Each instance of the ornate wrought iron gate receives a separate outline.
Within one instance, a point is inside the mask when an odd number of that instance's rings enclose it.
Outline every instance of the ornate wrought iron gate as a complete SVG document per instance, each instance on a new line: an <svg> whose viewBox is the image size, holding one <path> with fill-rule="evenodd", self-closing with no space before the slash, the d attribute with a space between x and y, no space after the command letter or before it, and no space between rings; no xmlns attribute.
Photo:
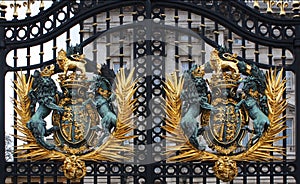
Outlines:
<svg viewBox="0 0 300 184"><path fill-rule="evenodd" d="M300 61L300 5L298 1L288 2L290 7L286 16L260 12L247 6L258 2L246 1L240 1L156 0L119 0L63 1L53 0L50 7L46 10L41 4L38 15L31 16L30 7L31 1L27 1L26 19L19 19L16 11L11 21L6 18L7 6L3 0L0 4L0 93L2 98L0 102L0 129L2 133L0 139L0 183L6 183L70 183L75 182L63 179L63 173L60 168L62 163L48 161L42 162L19 162L18 159L6 160L5 155L5 132L12 134L18 133L10 127L17 117L13 117L14 112L12 102L6 99L11 97L16 98L16 94L11 88L11 81L16 77L14 72L21 71L29 73L48 64L54 63L58 50L79 42L83 47L84 53L88 53L92 60L112 66L117 65L121 67L136 68L135 78L140 78L138 82L139 86L136 95L138 100L136 128L134 132L137 136L134 140L135 149L134 158L123 163L102 162L98 163L93 162L87 163L88 172L86 177L77 182L85 183L221 183L212 173L213 164L193 162L185 163L166 163L163 153L168 143L164 138L165 132L161 128L164 124L162 116L163 108L161 104L164 96L163 83L166 73L181 70L186 62L189 68L195 62L201 64L208 60L205 50L220 45L225 45L232 50L238 50L240 56L254 62L262 69L267 69L277 66L283 66L286 71L291 71L292 76L297 76L300 71L299 59ZM281 144L286 148L293 149L294 155L290 157L286 150L287 156L283 156L281 162L260 163L256 162L250 163L242 162L238 163L239 171L238 177L230 183L291 183L296 183L300 181L299 167L300 163L297 157L300 151L299 146L291 147L285 139ZM295 136L293 144L297 146L300 130L297 125L300 115L296 113L293 135L286 131L282 132L284 136ZM300 80L295 80L293 87L295 99L296 111L299 103ZM12 1L12 7L17 8L17 4ZM14 138L14 147L19 143Z"/></svg>

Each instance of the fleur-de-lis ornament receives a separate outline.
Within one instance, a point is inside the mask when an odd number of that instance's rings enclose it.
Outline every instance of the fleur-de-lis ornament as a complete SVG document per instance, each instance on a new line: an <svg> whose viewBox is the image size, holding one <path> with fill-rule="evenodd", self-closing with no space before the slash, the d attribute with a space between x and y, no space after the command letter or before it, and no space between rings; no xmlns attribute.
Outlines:
<svg viewBox="0 0 300 184"><path fill-rule="evenodd" d="M272 6L276 5L275 4L275 1L273 0L264 0L264 3L268 4L267 5L267 13L273 13Z"/></svg>
<svg viewBox="0 0 300 184"><path fill-rule="evenodd" d="M35 0L27 0L27 2L24 2L23 5L24 7L28 6L27 7L26 15L29 16L31 15L31 4L34 4Z"/></svg>
<svg viewBox="0 0 300 184"><path fill-rule="evenodd" d="M289 4L287 3L289 2L284 2L283 0L279 0L281 1L277 2L277 7L281 8L280 9L280 15L282 16L286 15L285 8L287 8Z"/></svg>
<svg viewBox="0 0 300 184"><path fill-rule="evenodd" d="M14 3L10 4L10 7L15 9L14 10L13 17L16 18L18 17L18 8L21 8L21 4L19 3L15 0L14 1Z"/></svg>

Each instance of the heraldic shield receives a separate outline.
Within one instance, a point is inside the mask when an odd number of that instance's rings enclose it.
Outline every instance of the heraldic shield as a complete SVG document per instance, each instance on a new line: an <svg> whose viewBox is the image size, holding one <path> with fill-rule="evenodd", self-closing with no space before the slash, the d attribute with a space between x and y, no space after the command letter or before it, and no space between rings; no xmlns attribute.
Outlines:
<svg viewBox="0 0 300 184"><path fill-rule="evenodd" d="M17 74L18 78L15 82L16 90L19 98L15 99L17 105L14 109L20 117L14 128L25 135L18 135L17 138L25 142L17 148L16 153L20 159L36 161L39 160L54 160L63 161L62 169L66 177L70 179L78 179L84 177L86 173L85 161L115 161L126 159L125 152L128 157L134 149L131 146L122 144L135 136L132 135L134 118L133 113L135 101L133 97L136 83L132 81L134 70L126 72L122 69L115 75L114 71L108 68L106 64L100 65L85 58L81 51L83 49L78 46L68 48L67 52L63 50L59 51L55 63L44 67L41 71L37 70L29 77L23 74ZM46 137L53 134L53 141L47 141ZM51 116L52 124L45 118Z"/></svg>
<svg viewBox="0 0 300 184"><path fill-rule="evenodd" d="M214 174L221 180L226 182L231 181L238 175L237 161L267 161L281 159L270 152L284 153L282 147L272 144L287 137L277 135L286 129L283 113L287 104L282 95L284 93L286 80L282 78L283 69L280 72L271 70L265 75L256 65L232 53L225 48L220 47L211 52L210 61L200 66L195 64L180 77L174 74L168 77L165 84L166 98L165 112L167 116L164 128L167 133L166 138L172 142L167 148L168 161L214 161L215 165L213 168Z"/></svg>

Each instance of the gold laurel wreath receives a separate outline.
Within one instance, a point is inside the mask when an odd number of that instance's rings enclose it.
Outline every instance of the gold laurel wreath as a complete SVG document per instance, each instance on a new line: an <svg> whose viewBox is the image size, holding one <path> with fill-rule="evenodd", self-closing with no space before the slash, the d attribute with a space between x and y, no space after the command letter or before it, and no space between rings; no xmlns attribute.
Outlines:
<svg viewBox="0 0 300 184"><path fill-rule="evenodd" d="M280 160L280 157L277 157L270 154L272 152L277 152L283 156L285 149L280 146L273 145L273 143L286 138L286 136L277 136L288 127L285 126L285 118L282 114L285 110L287 106L287 102L282 96L285 90L286 79L282 79L283 70L280 71L278 75L276 71L269 70L266 76L267 80L267 87L265 92L268 99L268 103L269 113L268 117L270 121L270 126L260 139L246 151L237 155L229 156L228 154L229 159L235 161L261 161ZM184 82L182 77L178 78L175 73L168 77L165 83L166 98L165 100L166 124L163 128L167 131L166 139L171 142L174 143L166 148L167 160L168 161L172 162L177 161L185 162L190 161L217 161L221 156L205 151L198 150L189 142L189 138L185 135L180 125L182 115L181 113L182 103L180 96ZM179 154L174 154L179 152Z"/></svg>
<svg viewBox="0 0 300 184"><path fill-rule="evenodd" d="M124 145L123 142L129 140L135 137L132 133L134 127L133 125L134 121L133 112L135 108L136 99L132 99L136 89L135 86L136 82L131 79L133 79L134 69L126 77L124 69L120 69L116 77L116 97L118 105L118 110L117 125L115 130L108 138L106 142L91 152L84 155L78 155L77 158L83 161L120 161L124 159L129 159L129 156L133 153L133 148L129 145ZM70 156L55 150L48 150L37 143L30 130L26 127L26 123L30 120L31 116L30 109L30 100L28 96L29 91L32 87L33 78L29 77L26 81L26 75L22 74L17 74L17 80L14 82L17 95L17 99L14 99L16 105L14 109L17 114L17 121L14 127L21 135L15 135L16 138L24 142L24 144L17 146L16 153L17 157L25 161L29 160L33 161L44 160L55 160L62 161Z"/></svg>

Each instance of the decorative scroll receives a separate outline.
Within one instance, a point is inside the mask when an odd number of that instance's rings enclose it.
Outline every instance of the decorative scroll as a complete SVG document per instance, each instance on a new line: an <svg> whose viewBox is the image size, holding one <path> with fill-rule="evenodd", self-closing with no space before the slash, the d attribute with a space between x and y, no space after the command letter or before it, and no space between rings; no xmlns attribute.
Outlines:
<svg viewBox="0 0 300 184"><path fill-rule="evenodd" d="M166 97L166 104L165 109L167 117L166 124L164 128L167 132L167 139L172 142L177 143L173 146L167 146L168 161L214 161L215 165L213 169L217 177L225 182L232 181L238 174L236 161L264 161L279 160L280 158L270 153L274 151L284 156L284 148L273 143L287 137L278 135L286 129L283 113L286 109L287 103L283 96L286 80L282 78L283 69L279 72L271 70L265 75L255 64L248 65L243 61L238 60L237 55L231 53L222 47L217 50L212 51L210 61L202 66L194 66L180 77L173 74L167 78L165 85ZM207 73L211 74L210 80L204 78Z"/></svg>

